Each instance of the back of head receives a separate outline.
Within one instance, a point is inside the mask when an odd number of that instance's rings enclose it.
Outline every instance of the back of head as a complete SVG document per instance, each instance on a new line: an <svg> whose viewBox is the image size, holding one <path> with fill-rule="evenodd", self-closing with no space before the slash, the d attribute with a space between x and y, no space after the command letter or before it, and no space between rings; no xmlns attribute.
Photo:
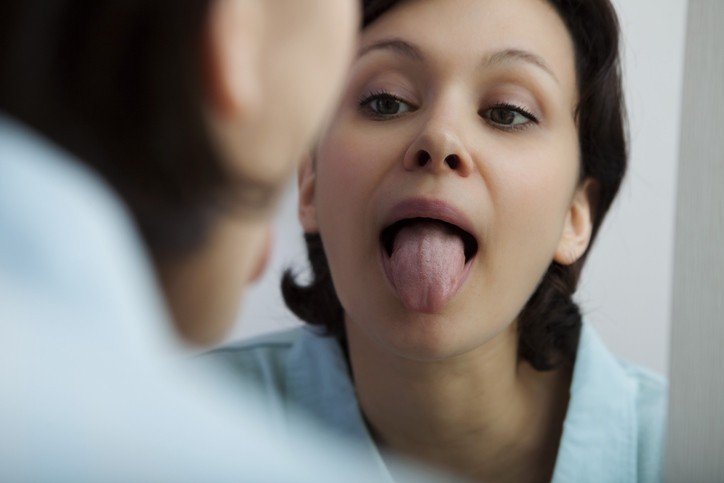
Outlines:
<svg viewBox="0 0 724 483"><path fill-rule="evenodd" d="M204 231L205 207L225 183L225 174L212 149L204 126L200 91L204 20L207 14L209 0L164 1L160 0L3 0L0 10L0 111L17 119L62 147L103 176L127 203L153 255L159 257L185 251L199 243Z"/></svg>

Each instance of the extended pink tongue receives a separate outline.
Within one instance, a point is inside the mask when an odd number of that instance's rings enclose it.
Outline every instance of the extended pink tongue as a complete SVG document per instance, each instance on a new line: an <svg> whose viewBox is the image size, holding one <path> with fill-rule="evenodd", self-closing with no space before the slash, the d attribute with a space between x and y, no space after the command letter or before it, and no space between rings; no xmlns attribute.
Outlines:
<svg viewBox="0 0 724 483"><path fill-rule="evenodd" d="M390 258L390 278L403 304L410 310L429 313L436 312L445 306L458 290L465 265L464 245L460 237L453 233L443 225L437 223L421 222L402 228L395 239L393 252Z"/></svg>

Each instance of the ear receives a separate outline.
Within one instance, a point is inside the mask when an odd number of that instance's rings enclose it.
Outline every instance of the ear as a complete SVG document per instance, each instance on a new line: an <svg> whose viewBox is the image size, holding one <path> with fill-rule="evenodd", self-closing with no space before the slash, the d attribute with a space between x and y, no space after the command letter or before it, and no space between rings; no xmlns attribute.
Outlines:
<svg viewBox="0 0 724 483"><path fill-rule="evenodd" d="M315 199L316 173L313 158L308 154L302 161L299 166L298 175L299 201L298 215L305 233L318 233L319 229L317 219Z"/></svg>
<svg viewBox="0 0 724 483"><path fill-rule="evenodd" d="M577 188L568 211L559 243L555 253L554 260L563 265L572 265L584 254L590 243L592 231L592 209L594 205L596 183L592 178L587 178Z"/></svg>
<svg viewBox="0 0 724 483"><path fill-rule="evenodd" d="M261 76L260 61L262 54L261 50L263 45L262 14L258 1L242 0L212 0L207 25L206 50L206 96L212 109L223 118L249 117L259 108L258 104L263 83Z"/></svg>

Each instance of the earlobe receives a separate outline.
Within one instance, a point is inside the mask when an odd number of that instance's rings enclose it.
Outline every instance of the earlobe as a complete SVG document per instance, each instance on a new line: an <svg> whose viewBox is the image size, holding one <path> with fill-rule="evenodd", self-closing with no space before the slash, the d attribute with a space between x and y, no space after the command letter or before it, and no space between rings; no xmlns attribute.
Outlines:
<svg viewBox="0 0 724 483"><path fill-rule="evenodd" d="M585 253L590 243L592 232L592 212L595 194L595 181L589 178L583 181L576 190L567 214L560 240L554 256L555 261L563 265L572 265Z"/></svg>
<svg viewBox="0 0 724 483"><path fill-rule="evenodd" d="M205 61L207 98L213 111L223 118L251 117L257 108L262 83L260 65L262 37L261 24L261 13L257 2L245 0L213 0L207 23L206 50L206 57Z"/></svg>
<svg viewBox="0 0 724 483"><path fill-rule="evenodd" d="M317 219L315 199L316 174L314 162L311 156L307 155L302 161L299 166L298 175L299 201L298 215L305 233L310 234L319 232Z"/></svg>

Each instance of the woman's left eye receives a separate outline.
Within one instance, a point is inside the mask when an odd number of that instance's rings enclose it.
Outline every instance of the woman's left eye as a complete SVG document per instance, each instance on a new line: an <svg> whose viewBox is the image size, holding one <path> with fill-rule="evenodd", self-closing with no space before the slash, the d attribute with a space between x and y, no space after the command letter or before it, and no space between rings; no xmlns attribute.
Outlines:
<svg viewBox="0 0 724 483"><path fill-rule="evenodd" d="M522 107L506 104L498 105L481 112L481 115L492 124L503 129L520 129L532 123L537 124L538 120L532 114Z"/></svg>

